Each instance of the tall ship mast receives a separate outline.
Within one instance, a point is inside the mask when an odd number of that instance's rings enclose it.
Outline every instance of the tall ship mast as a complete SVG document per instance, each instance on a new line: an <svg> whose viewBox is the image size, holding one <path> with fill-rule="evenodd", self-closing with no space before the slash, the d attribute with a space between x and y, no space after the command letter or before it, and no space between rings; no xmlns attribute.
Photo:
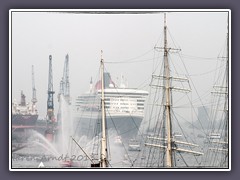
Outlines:
<svg viewBox="0 0 240 180"><path fill-rule="evenodd" d="M147 136L145 146L152 148L157 148L161 149L162 155L159 160L163 162L156 166L171 168L177 166L174 162L176 152L180 153L184 153L191 154L196 156L203 155L203 153L192 150L191 146L192 147L198 146L198 145L177 139L172 127L173 121L173 112L172 107L173 105L172 90L182 91L185 92L189 92L191 89L184 88L180 88L173 86L173 81L189 82L186 78L176 77L172 77L170 73L171 72L170 68L169 59L168 57L170 52L177 52L181 50L179 49L168 47L167 30L166 13L164 13L164 47L155 47L155 49L159 51L163 51L164 55L163 60L164 58L163 65L163 75L153 75L151 86L156 87L154 88L162 89L162 96L163 116L162 116L157 119L157 123L156 127L160 129L156 129L154 135L151 136ZM181 147L182 145L190 147L190 149L186 149ZM156 83L162 81L162 84L153 84ZM148 153L154 154L151 149ZM150 166L154 166L151 163Z"/></svg>
<svg viewBox="0 0 240 180"><path fill-rule="evenodd" d="M104 88L104 64L102 54L102 50L101 53L101 103L102 119L101 124L102 124L101 128L102 130L101 147L100 168L101 167L105 168L108 167L108 160L107 162L108 156L107 158L108 153L107 148L107 144L106 121L105 103Z"/></svg>
<svg viewBox="0 0 240 180"><path fill-rule="evenodd" d="M226 168L229 167L229 100L229 44L229 23L227 26L226 44L224 45L226 49L221 53L217 60L220 61L220 66L225 67L222 71L221 68L217 78L217 79L213 88L212 94L213 98L212 102L213 106L211 108L211 116L210 129L209 136L205 139L208 147L204 161L207 165L205 166ZM217 138L211 138L211 135L217 135ZM229 21L229 14L228 16L228 23Z"/></svg>
<svg viewBox="0 0 240 180"><path fill-rule="evenodd" d="M165 82L165 86L166 102L165 106L166 112L166 118L167 136L167 147L166 151L167 157L167 167L172 167L173 162L172 157L172 126L170 110L171 106L170 101L170 80L170 72L168 58L168 54L170 50L171 49L167 47L167 29L166 18L166 14L164 14L164 63L165 71L164 69L165 75L164 73Z"/></svg>

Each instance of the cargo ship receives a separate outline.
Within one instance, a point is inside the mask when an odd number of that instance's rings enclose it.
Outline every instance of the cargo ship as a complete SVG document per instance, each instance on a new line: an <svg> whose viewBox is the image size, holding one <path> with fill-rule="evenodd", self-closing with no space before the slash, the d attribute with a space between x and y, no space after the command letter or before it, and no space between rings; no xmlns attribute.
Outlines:
<svg viewBox="0 0 240 180"><path fill-rule="evenodd" d="M38 118L38 112L35 103L26 103L26 97L23 93L23 91L21 91L21 100L19 105L16 101L12 102L12 127L19 128L24 127L28 128L27 127L35 126Z"/></svg>

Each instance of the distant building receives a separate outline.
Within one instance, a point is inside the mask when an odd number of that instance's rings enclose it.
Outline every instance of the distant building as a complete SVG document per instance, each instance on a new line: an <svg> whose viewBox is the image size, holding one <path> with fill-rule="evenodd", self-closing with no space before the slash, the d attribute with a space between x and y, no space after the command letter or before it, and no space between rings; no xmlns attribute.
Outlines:
<svg viewBox="0 0 240 180"><path fill-rule="evenodd" d="M191 125L188 127L193 128L197 128L201 129L203 128L205 129L209 127L209 121L210 123L209 116L209 108L205 106L201 106L199 107L198 108L198 113L197 118L193 124L193 126Z"/></svg>

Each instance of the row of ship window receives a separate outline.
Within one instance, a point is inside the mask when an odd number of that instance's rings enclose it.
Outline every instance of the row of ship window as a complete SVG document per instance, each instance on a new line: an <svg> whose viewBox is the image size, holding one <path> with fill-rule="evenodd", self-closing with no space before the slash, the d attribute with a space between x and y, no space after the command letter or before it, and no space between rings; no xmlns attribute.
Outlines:
<svg viewBox="0 0 240 180"><path fill-rule="evenodd" d="M140 106L144 106L144 103L136 103L138 104L134 103L115 103L105 102L105 105L111 105L109 104L114 105L129 105L136 106L134 105Z"/></svg>
<svg viewBox="0 0 240 180"><path fill-rule="evenodd" d="M111 107L114 109L130 109L132 108L126 107L121 107L115 106L117 107ZM145 108L143 107L139 107L136 109L142 110ZM110 107L109 106L105 106L105 108L109 109Z"/></svg>

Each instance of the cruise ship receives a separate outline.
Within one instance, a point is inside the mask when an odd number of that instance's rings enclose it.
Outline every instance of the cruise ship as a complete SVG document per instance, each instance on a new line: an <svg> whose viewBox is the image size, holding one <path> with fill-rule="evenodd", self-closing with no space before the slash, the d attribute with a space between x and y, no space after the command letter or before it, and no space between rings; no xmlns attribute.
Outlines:
<svg viewBox="0 0 240 180"><path fill-rule="evenodd" d="M148 92L146 91L132 88L128 88L122 81L118 87L114 82L113 82L109 73L105 72L104 75L105 82L104 83L105 105L107 125L107 129L112 131L115 135L120 136L123 138L128 139L134 138L137 134L144 115L144 106L147 95L148 97ZM101 117L101 108L100 104L101 100L101 81L98 81L94 86L91 78L89 91L77 97L76 102L75 119L75 126L78 130L78 134L83 135L90 136L97 132L97 129L100 128L99 124Z"/></svg>

